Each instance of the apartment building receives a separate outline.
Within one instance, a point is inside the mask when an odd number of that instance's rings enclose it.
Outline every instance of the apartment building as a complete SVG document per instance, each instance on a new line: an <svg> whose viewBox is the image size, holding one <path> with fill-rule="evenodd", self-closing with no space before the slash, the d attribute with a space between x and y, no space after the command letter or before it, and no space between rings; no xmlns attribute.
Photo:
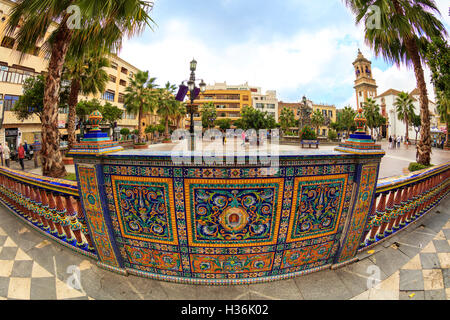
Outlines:
<svg viewBox="0 0 450 320"><path fill-rule="evenodd" d="M213 85L208 85L205 92L201 94L197 100L195 100L195 104L201 106L205 103L211 102L215 105L218 119L223 119L228 118L232 120L237 120L241 117L243 108L250 106L254 107L262 111L273 115L277 122L278 120L278 102L276 94L276 91L271 90L263 94L260 87L251 86L247 83L236 85L230 85L225 82L221 83L216 83ZM199 113L195 115L195 120L197 121L201 120L201 107Z"/></svg>
<svg viewBox="0 0 450 320"><path fill-rule="evenodd" d="M310 100L307 100L307 104L312 110L312 112L319 110L323 115L325 119L330 119L330 123L332 122L336 122L337 118L337 111L334 105L321 104L317 104ZM281 101L279 103L278 116L280 116L283 109L285 108L289 109L293 111L295 120L298 121L300 118L300 111L303 106L303 102L299 102L289 103ZM318 136L328 136L329 126L325 125L320 127L318 133L317 131Z"/></svg>
<svg viewBox="0 0 450 320"><path fill-rule="evenodd" d="M326 120L326 124L320 127L317 133L318 137L319 136L327 137L330 129L329 124L333 122L336 122L337 118L337 111L335 106L333 105L319 104L313 104L312 109L313 107L313 112L316 112L316 110L319 110L323 115Z"/></svg>
<svg viewBox="0 0 450 320"><path fill-rule="evenodd" d="M38 46L33 54L25 54L21 60L20 54L17 50L17 43L13 37L6 36L4 31L9 12L14 5L14 1L0 0L0 143L8 142L14 149L20 141L32 142L41 137L41 121L36 115L24 121L19 121L12 110L14 105L23 93L23 84L26 79L47 72L50 57L45 55L40 51ZM110 62L111 66L105 70L109 73L109 81L105 92L94 96L86 97L80 95L79 100L98 98L102 103L109 102L124 110L124 101L125 89L131 76L139 70L116 55L110 55ZM60 109L58 120L60 134L63 140L67 137L66 123L69 110ZM124 113L123 120L119 121L117 131L124 127L132 129L137 128L137 117ZM52 24L47 36L56 28L58 24Z"/></svg>

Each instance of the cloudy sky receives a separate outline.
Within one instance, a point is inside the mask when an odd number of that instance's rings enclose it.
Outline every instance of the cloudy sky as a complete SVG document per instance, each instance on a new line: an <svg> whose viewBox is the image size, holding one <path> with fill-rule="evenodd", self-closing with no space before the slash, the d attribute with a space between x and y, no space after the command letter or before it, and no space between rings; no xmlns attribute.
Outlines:
<svg viewBox="0 0 450 320"><path fill-rule="evenodd" d="M373 62L373 72L381 93L390 88L411 91L415 88L414 70L388 64L381 58L376 58L364 43L362 26L355 26L352 14L343 4L343 0L286 0L278 1L254 0L155 0L151 15L156 24L153 31L148 28L144 33L126 41L119 56L142 70L148 70L161 86L168 81L177 85L189 77L189 63L193 57L198 61L197 76L209 84L225 81L229 84L240 84L247 82L264 90L276 90L280 101L291 102L299 101L304 94L317 103L333 104L340 108L348 104L355 105L353 63L359 47L364 55ZM450 31L449 0L438 0L437 3L448 31ZM429 80L429 70L425 75Z"/></svg>

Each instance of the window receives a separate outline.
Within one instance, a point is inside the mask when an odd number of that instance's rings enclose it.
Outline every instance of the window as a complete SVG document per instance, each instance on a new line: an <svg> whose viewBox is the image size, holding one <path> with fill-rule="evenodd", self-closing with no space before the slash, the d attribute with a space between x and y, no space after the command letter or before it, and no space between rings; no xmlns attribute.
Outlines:
<svg viewBox="0 0 450 320"><path fill-rule="evenodd" d="M15 40L13 38L5 36L2 41L1 44L2 47L7 47L5 48L13 49L15 42Z"/></svg>
<svg viewBox="0 0 450 320"><path fill-rule="evenodd" d="M115 92L111 91L107 90L109 91L106 91L103 95L103 99L109 101L114 102L115 98Z"/></svg>
<svg viewBox="0 0 450 320"><path fill-rule="evenodd" d="M329 111L329 118L331 119L333 116L333 111Z"/></svg>
<svg viewBox="0 0 450 320"><path fill-rule="evenodd" d="M323 136L326 136L327 134L327 130L325 129L323 129Z"/></svg>
<svg viewBox="0 0 450 320"><path fill-rule="evenodd" d="M5 82L17 84L23 84L25 80L29 78L30 77L38 75L35 73L33 69L23 67L15 65L13 66L15 67L9 67L4 65L0 65L0 82Z"/></svg>
<svg viewBox="0 0 450 320"><path fill-rule="evenodd" d="M11 95L5 95L4 98L4 111L11 111L13 108L15 104L19 99L19 96Z"/></svg>
<svg viewBox="0 0 450 320"><path fill-rule="evenodd" d="M327 117L327 110L322 110L323 116L326 117Z"/></svg>
<svg viewBox="0 0 450 320"><path fill-rule="evenodd" d="M248 95L244 95L243 97L243 101L249 101L249 96Z"/></svg>
<svg viewBox="0 0 450 320"><path fill-rule="evenodd" d="M119 93L118 102L120 103L124 103L124 94L123 93Z"/></svg>
<svg viewBox="0 0 450 320"><path fill-rule="evenodd" d="M59 113L62 114L68 114L69 112L69 107L62 107L64 108L59 108Z"/></svg>
<svg viewBox="0 0 450 320"><path fill-rule="evenodd" d="M270 109L275 109L275 104L267 104L267 108Z"/></svg>
<svg viewBox="0 0 450 320"><path fill-rule="evenodd" d="M257 103L256 106L256 108L264 108L264 104L262 103Z"/></svg>
<svg viewBox="0 0 450 320"><path fill-rule="evenodd" d="M110 66L112 69L117 69L118 67L117 63L113 62L112 63L111 61Z"/></svg>
<svg viewBox="0 0 450 320"><path fill-rule="evenodd" d="M128 70L126 68L122 67L121 70L122 73L126 75L128 74Z"/></svg>
<svg viewBox="0 0 450 320"><path fill-rule="evenodd" d="M114 83L116 83L117 78L115 76L111 75L109 75L109 80Z"/></svg>
<svg viewBox="0 0 450 320"><path fill-rule="evenodd" d="M125 80L120 80L120 84L121 86L125 86L125 88L127 84Z"/></svg>

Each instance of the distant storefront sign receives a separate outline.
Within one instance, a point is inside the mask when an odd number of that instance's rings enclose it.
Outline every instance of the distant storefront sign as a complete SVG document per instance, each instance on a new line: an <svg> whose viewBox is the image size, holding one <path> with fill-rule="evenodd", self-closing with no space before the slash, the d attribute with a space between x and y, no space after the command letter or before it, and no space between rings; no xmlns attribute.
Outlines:
<svg viewBox="0 0 450 320"><path fill-rule="evenodd" d="M13 129L5 129L5 136L18 136L18 132L19 133L17 128Z"/></svg>

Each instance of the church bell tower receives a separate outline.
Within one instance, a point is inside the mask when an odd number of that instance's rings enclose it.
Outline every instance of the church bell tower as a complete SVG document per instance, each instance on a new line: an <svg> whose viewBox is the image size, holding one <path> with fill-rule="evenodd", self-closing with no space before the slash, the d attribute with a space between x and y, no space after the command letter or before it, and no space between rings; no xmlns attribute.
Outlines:
<svg viewBox="0 0 450 320"><path fill-rule="evenodd" d="M355 69L356 78L355 83L356 98L357 106L357 110L363 107L363 103L369 98L375 98L377 95L377 89L376 80L373 78L371 65L372 63L364 57L360 50L358 48L358 56L353 64Z"/></svg>

